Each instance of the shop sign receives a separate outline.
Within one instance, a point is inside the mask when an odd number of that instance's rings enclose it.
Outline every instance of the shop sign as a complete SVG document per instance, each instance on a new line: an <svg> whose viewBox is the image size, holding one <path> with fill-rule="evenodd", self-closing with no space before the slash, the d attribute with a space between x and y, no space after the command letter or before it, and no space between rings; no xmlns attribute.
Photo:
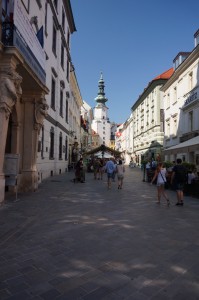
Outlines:
<svg viewBox="0 0 199 300"><path fill-rule="evenodd" d="M196 100L197 100L198 96L197 98L197 91L195 92L188 97L184 102L184 107L188 105Z"/></svg>

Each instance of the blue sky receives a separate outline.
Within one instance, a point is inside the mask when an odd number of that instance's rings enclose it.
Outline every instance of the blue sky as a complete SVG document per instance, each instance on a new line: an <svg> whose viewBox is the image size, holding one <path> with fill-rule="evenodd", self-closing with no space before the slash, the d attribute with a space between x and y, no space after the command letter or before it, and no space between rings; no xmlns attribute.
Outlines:
<svg viewBox="0 0 199 300"><path fill-rule="evenodd" d="M107 105L109 109L108 113L110 120L118 123L122 123L126 121L130 115L132 106L138 98L150 81L158 75L173 67L173 60L179 51L192 51L194 47L194 34L199 28L199 0L169 0L165 1L153 0L71 0L72 9L77 32L73 33L71 43L71 55L82 97L92 108L96 103L94 99L97 96L100 73L103 72L103 76L105 83L105 92L108 99Z"/></svg>

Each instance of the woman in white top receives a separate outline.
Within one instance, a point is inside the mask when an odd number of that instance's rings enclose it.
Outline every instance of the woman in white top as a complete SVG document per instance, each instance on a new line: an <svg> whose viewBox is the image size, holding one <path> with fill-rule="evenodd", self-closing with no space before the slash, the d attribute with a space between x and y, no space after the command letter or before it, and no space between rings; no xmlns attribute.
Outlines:
<svg viewBox="0 0 199 300"><path fill-rule="evenodd" d="M116 167L117 176L118 180L118 189L122 189L124 176L125 169L123 163L122 165L122 160L119 160L119 163Z"/></svg>
<svg viewBox="0 0 199 300"><path fill-rule="evenodd" d="M162 163L159 163L157 167L153 178L151 182L151 184L153 183L156 178L157 178L157 185L156 183L157 189L157 196L158 200L157 203L160 204L161 195L167 200L167 204L169 207L170 203L170 202L166 193L165 190L164 186L165 186L167 172L165 168L164 168Z"/></svg>

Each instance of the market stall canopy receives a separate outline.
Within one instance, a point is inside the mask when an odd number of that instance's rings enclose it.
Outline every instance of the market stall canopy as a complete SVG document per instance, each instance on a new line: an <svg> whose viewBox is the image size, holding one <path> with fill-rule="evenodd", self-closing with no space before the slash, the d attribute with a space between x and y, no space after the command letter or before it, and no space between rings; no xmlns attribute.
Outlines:
<svg viewBox="0 0 199 300"><path fill-rule="evenodd" d="M104 156L108 154L111 156L109 157L114 156L115 158L115 156L119 157L118 156L120 157L122 153L122 152L115 150L102 144L102 145L89 151L84 154L87 155L97 155L97 153L105 154L104 155L103 157L107 157L106 156Z"/></svg>
<svg viewBox="0 0 199 300"><path fill-rule="evenodd" d="M99 158L109 158L113 156L114 155L112 155L109 153L103 153L102 151L98 151L100 152L95 153L95 157L96 156Z"/></svg>

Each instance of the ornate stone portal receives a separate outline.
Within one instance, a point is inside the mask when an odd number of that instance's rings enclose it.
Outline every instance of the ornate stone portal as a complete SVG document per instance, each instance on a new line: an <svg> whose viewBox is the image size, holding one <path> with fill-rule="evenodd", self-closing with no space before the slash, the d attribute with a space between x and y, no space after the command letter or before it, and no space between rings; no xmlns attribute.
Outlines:
<svg viewBox="0 0 199 300"><path fill-rule="evenodd" d="M9 117L12 111L13 107L16 103L18 98L20 98L22 91L21 86L22 78L15 70L10 67L6 68L4 67L0 69L0 142L1 140L0 147L0 203L4 202L5 180L3 169L4 159L6 142L8 127Z"/></svg>
<svg viewBox="0 0 199 300"><path fill-rule="evenodd" d="M27 71L22 69L25 75L20 76L16 71L18 63L13 60L6 61L1 60L0 65L0 142L0 205L4 202L5 194L5 187L4 164L7 137L10 137L10 154L18 154L20 158L19 163L18 190L20 192L33 191L37 189L38 185L38 179L36 163L37 159L38 136L43 124L44 118L47 116L48 106L45 99L45 95L48 91L45 85L39 83L34 74L32 73L27 74ZM26 84L23 83L23 76L27 76L24 80L26 79ZM10 132L11 136L8 136L8 132Z"/></svg>

